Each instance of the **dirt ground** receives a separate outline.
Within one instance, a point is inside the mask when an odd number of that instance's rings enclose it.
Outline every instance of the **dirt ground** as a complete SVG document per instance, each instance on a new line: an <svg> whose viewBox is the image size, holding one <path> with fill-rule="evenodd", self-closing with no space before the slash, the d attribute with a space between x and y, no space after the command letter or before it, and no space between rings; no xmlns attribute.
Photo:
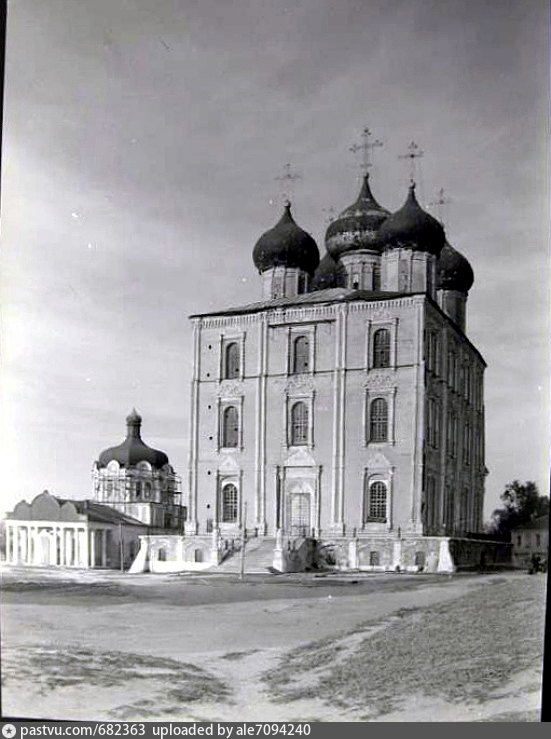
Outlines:
<svg viewBox="0 0 551 739"><path fill-rule="evenodd" d="M325 639L338 654L351 657L378 633L395 633L389 627L401 613L422 621L436 609L449 608L441 618L451 619L478 593L499 593L503 610L509 601L523 599L541 623L545 600L545 578L521 573L444 576L433 575L247 576L242 584L234 576L124 575L119 573L5 569L2 584L2 708L4 716L105 720L396 721L537 721L540 702L541 653L534 656L525 664L516 664L512 651L510 669L498 690L489 678L487 689L473 698L452 700L418 689L415 684L399 695L400 701L374 706L331 698L331 690L315 691L316 680L332 679L327 667L312 660L300 664L302 684L311 688L282 701L270 680L294 650L313 656L321 654L319 647L304 646Z"/></svg>

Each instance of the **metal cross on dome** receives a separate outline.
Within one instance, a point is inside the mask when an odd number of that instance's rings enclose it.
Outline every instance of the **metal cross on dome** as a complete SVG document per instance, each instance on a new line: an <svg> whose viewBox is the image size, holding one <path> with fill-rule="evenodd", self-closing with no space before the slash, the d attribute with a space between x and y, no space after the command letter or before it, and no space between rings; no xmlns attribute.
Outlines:
<svg viewBox="0 0 551 739"><path fill-rule="evenodd" d="M420 158L425 154L413 140L409 145L407 153L399 156L400 159L408 159L410 163L410 183L415 185L416 163L416 159Z"/></svg>
<svg viewBox="0 0 551 739"><path fill-rule="evenodd" d="M283 168L283 174L280 175L273 178L280 183L281 197L284 205L289 205L294 195L294 183L302 177L298 173L291 171L291 163L286 163Z"/></svg>
<svg viewBox="0 0 551 739"><path fill-rule="evenodd" d="M362 142L354 144L348 149L355 154L361 151L361 161L359 166L365 176L369 170L373 165L372 160L372 154L374 149L383 146L383 142L378 139L371 141L372 131L366 126L362 132Z"/></svg>
<svg viewBox="0 0 551 739"><path fill-rule="evenodd" d="M435 200L429 203L429 207L435 209L437 214L438 219L442 224L444 221L444 212L445 206L450 204L452 202L445 192L442 187L438 192Z"/></svg>
<svg viewBox="0 0 551 739"><path fill-rule="evenodd" d="M336 212L334 207L332 206L327 207L329 208L323 208L322 210L325 214L325 221L326 223L330 223L334 220L336 216Z"/></svg>

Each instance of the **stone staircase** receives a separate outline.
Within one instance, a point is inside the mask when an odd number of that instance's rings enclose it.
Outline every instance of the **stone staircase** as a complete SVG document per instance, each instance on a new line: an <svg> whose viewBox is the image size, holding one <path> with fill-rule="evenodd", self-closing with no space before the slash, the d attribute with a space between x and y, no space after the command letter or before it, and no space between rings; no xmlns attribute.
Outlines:
<svg viewBox="0 0 551 739"><path fill-rule="evenodd" d="M261 537L251 539L246 543L245 554L245 572L250 573L267 573L273 565L274 550L276 543L275 537ZM231 554L218 566L211 568L210 572L225 573L239 573L241 565L241 551L237 550Z"/></svg>

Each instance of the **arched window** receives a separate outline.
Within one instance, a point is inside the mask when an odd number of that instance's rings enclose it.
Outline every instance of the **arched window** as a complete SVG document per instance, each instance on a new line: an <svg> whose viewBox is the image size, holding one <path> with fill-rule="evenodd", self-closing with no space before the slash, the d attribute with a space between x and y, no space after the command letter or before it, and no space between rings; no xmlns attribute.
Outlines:
<svg viewBox="0 0 551 739"><path fill-rule="evenodd" d="M234 406L229 406L224 410L223 417L223 423L222 446L226 448L234 448L239 446L239 416L237 408Z"/></svg>
<svg viewBox="0 0 551 739"><path fill-rule="evenodd" d="M380 442L387 441L388 437L388 409L386 400L383 398L376 398L371 402L370 411L370 440L374 442Z"/></svg>
<svg viewBox="0 0 551 739"><path fill-rule="evenodd" d="M157 557L158 561L166 561L166 550L163 548L159 548L158 552L157 553Z"/></svg>
<svg viewBox="0 0 551 739"><path fill-rule="evenodd" d="M379 329L374 333L373 342L373 366L376 368L390 367L390 333L388 329Z"/></svg>
<svg viewBox="0 0 551 739"><path fill-rule="evenodd" d="M224 379L234 379L240 377L240 352L238 343L232 342L226 346L225 353L225 366Z"/></svg>
<svg viewBox="0 0 551 739"><path fill-rule="evenodd" d="M386 484L381 481L371 482L367 481L366 488L366 498L364 508L364 520L368 522L374 522L385 523L387 518L387 491Z"/></svg>
<svg viewBox="0 0 551 739"><path fill-rule="evenodd" d="M137 483L136 481L136 486L135 491L136 495L136 499L140 499L142 494L142 485L140 481L138 481Z"/></svg>
<svg viewBox="0 0 551 739"><path fill-rule="evenodd" d="M238 492L236 486L232 482L223 487L222 494L222 522L227 523L232 523L237 521L238 517Z"/></svg>
<svg viewBox="0 0 551 739"><path fill-rule="evenodd" d="M309 371L309 339L305 336L299 336L294 340L293 347L293 353L292 370L293 374L301 374Z"/></svg>
<svg viewBox="0 0 551 739"><path fill-rule="evenodd" d="M290 441L292 446L308 444L308 408L304 402L296 402L291 409L291 437Z"/></svg>
<svg viewBox="0 0 551 739"><path fill-rule="evenodd" d="M144 495L145 499L149 499L151 494L151 483L147 482L145 482L144 487Z"/></svg>

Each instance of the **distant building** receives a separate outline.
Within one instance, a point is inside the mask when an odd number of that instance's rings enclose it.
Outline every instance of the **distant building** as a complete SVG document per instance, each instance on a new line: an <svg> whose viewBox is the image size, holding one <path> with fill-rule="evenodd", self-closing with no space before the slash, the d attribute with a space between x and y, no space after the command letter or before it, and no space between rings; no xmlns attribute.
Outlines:
<svg viewBox="0 0 551 739"><path fill-rule="evenodd" d="M549 545L549 514L538 517L529 524L525 524L512 529L511 536L513 563L519 567L530 567L534 555L539 557L542 560L548 561Z"/></svg>
<svg viewBox="0 0 551 739"><path fill-rule="evenodd" d="M132 564L140 548L140 535L146 543L150 537L176 535L184 528L185 508L180 505L180 482L165 453L151 448L142 441L140 431L142 419L134 409L127 419L127 437L121 444L103 451L93 466L94 500L71 500L59 498L45 491L29 503L22 501L7 515L4 523L5 533L5 559L8 564L43 566L120 568L121 564L126 568ZM162 560L163 548L158 558Z"/></svg>
<svg viewBox="0 0 551 739"><path fill-rule="evenodd" d="M141 437L142 418L135 410L126 418L127 434L125 439L120 445L103 450L94 464L93 471L94 496L96 501L122 512L150 526L181 531L187 510L181 506L180 481L164 452L152 448L145 444Z"/></svg>
<svg viewBox="0 0 551 739"><path fill-rule="evenodd" d="M139 548L139 536L147 533L147 526L137 520L106 506L87 500L70 500L58 498L45 491L29 502L22 501L16 505L12 513L8 513L5 522L5 533L6 563L17 565L54 566L86 568L101 567L120 568L122 558L125 567L134 560Z"/></svg>
<svg viewBox="0 0 551 739"><path fill-rule="evenodd" d="M469 262L447 242L442 225L419 206L412 183L404 206L392 215L376 202L366 175L358 199L330 224L326 236L327 253L321 261L315 240L295 223L289 203L277 225L259 237L252 256L261 277L261 301L193 316L194 346L191 416L190 485L186 533L199 538L214 531L225 541L235 538L243 526L247 503L247 527L273 543L276 561L300 537L315 538L341 566L371 569L448 569L462 563L471 565L480 555L481 544L468 545L470 535L481 532L485 476L483 378L485 361L466 335L466 298L475 278ZM461 542L450 551L452 538Z"/></svg>

